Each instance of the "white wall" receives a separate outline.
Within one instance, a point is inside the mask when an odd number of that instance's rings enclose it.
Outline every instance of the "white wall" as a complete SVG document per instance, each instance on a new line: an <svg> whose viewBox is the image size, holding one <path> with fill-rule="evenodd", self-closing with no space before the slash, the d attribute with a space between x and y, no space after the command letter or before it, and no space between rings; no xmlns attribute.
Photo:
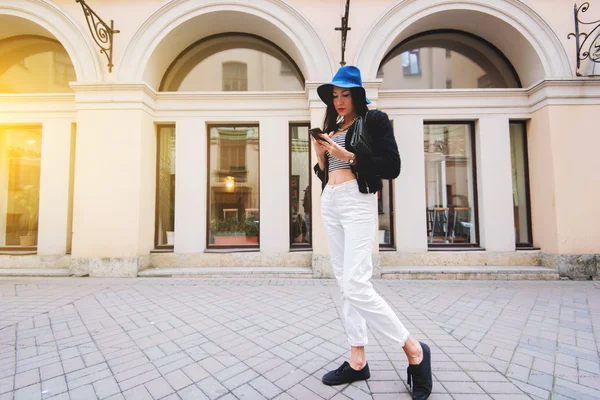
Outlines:
<svg viewBox="0 0 600 400"><path fill-rule="evenodd" d="M202 118L183 118L176 121L176 176L175 209L175 234L174 251L178 253L201 253L206 247L206 230L207 176L206 170L207 164L207 136L206 121Z"/></svg>
<svg viewBox="0 0 600 400"><path fill-rule="evenodd" d="M478 174L477 178L478 186L480 240L483 247L490 251L515 251L515 241L514 220L512 202L512 171L510 143L509 120L507 116L481 116L476 131L477 167Z"/></svg>
<svg viewBox="0 0 600 400"><path fill-rule="evenodd" d="M71 123L69 119L44 122L42 129L42 140L39 213L38 248L38 254L44 255L59 254L65 254L67 250L68 235L70 231L69 218L70 191L71 143L72 138Z"/></svg>
<svg viewBox="0 0 600 400"><path fill-rule="evenodd" d="M286 118L271 118L269 119L261 119L260 126L260 168L261 172L260 183L260 241L261 251L265 253L280 253L289 251L290 243L289 192L289 124Z"/></svg>

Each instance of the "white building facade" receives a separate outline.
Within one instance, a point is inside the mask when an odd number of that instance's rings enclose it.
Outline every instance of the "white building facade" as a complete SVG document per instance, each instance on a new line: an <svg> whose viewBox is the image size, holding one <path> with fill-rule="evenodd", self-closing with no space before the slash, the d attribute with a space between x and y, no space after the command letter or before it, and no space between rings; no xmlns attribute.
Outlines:
<svg viewBox="0 0 600 400"><path fill-rule="evenodd" d="M308 127L321 126L325 109L315 89L333 76L341 60L339 23L343 6L338 2L259 0L251 2L216 0L87 1L98 15L115 23L112 65L94 41L80 4L70 0L0 0L0 268L63 268L78 276L134 276L149 267L311 267L314 277L331 277L326 240L320 221L320 183L312 171L315 158L308 139ZM574 29L573 4L567 1L471 0L354 0L351 5L345 60L360 68L371 105L386 112L393 122L402 160L402 174L377 194L379 229L374 257L377 265L540 265L556 267L562 275L578 278L597 277L600 266L600 232L596 208L600 201L600 159L595 152L600 143L595 117L600 110L600 79L577 76L575 41L567 37ZM600 67L586 59L579 70L592 76ZM599 20L600 8L589 8L587 20Z"/></svg>

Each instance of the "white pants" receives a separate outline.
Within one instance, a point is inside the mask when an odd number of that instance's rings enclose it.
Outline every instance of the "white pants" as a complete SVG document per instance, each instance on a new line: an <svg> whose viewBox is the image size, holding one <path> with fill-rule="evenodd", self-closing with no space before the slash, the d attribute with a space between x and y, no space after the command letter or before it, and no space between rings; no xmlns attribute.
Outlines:
<svg viewBox="0 0 600 400"><path fill-rule="evenodd" d="M370 281L373 269L372 262L372 251L376 226L376 203L373 195L360 193L355 179L338 185L327 185L321 197L322 217L325 232L328 240L330 256L334 273L341 290L342 322L345 328L350 346L365 346L368 342L366 325L387 339L403 347L410 334L388 304L375 291Z"/></svg>

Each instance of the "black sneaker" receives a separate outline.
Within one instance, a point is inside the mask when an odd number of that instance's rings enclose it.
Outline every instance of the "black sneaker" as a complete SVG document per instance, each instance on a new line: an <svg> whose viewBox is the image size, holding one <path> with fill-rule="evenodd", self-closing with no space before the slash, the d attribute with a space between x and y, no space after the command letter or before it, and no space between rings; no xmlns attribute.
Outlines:
<svg viewBox="0 0 600 400"><path fill-rule="evenodd" d="M407 369L408 380L408 384L412 389L412 400L426 400L432 392L433 381L432 381L431 358L431 354L429 346L419 341L423 350L423 359L421 363L417 365L410 364Z"/></svg>
<svg viewBox="0 0 600 400"><path fill-rule="evenodd" d="M344 362L337 370L331 371L327 373L323 376L322 381L325 385L331 386L344 384L351 383L355 381L365 380L370 378L370 373L368 363L365 366L365 367L358 371L353 369L348 362Z"/></svg>

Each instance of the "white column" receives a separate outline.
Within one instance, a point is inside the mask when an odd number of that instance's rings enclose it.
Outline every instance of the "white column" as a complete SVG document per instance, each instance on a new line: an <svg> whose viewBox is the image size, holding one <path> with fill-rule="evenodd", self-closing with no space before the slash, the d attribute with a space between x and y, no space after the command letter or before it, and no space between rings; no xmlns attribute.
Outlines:
<svg viewBox="0 0 600 400"><path fill-rule="evenodd" d="M154 246L155 201L156 187L156 138L152 117L134 103L126 104L133 109L113 109L112 99L106 99L114 94L99 92L102 100L91 106L82 101L82 109L78 109L73 214L73 244L70 270L77 275L135 277L140 269L148 265L149 255Z"/></svg>
<svg viewBox="0 0 600 400"><path fill-rule="evenodd" d="M426 193L425 171L423 120L420 116L403 115L394 117L393 124L402 164L400 176L396 180L394 187L395 238L396 242L396 248L398 252L422 252L427 251Z"/></svg>
<svg viewBox="0 0 600 400"><path fill-rule="evenodd" d="M260 150L260 245L262 253L280 253L289 251L290 239L289 182L290 178L289 165L289 124L286 118L270 118L260 120L259 136Z"/></svg>
<svg viewBox="0 0 600 400"><path fill-rule="evenodd" d="M175 233L174 252L179 253L199 253L204 251L206 247L206 239L207 195L207 137L206 120L198 118L187 118L176 121L176 161L175 216Z"/></svg>
<svg viewBox="0 0 600 400"><path fill-rule="evenodd" d="M512 194L512 176L510 142L509 120L507 116L490 115L482 117L479 121L476 134L478 198L480 239L481 245L488 251L515 251L515 239Z"/></svg>
<svg viewBox="0 0 600 400"><path fill-rule="evenodd" d="M48 255L65 254L67 249L68 233L71 229L68 225L69 219L69 203L71 154L72 124L71 120L51 120L42 124L42 140L40 186L39 221L37 252L41 255Z"/></svg>
<svg viewBox="0 0 600 400"><path fill-rule="evenodd" d="M328 246L323 228L321 214L321 205L322 183L312 169L318 160L311 143L311 185L311 208L312 240L313 255L320 256L328 256ZM323 123L325 107L313 107L310 111L311 127L321 127ZM331 267L327 263L329 274L333 274Z"/></svg>

